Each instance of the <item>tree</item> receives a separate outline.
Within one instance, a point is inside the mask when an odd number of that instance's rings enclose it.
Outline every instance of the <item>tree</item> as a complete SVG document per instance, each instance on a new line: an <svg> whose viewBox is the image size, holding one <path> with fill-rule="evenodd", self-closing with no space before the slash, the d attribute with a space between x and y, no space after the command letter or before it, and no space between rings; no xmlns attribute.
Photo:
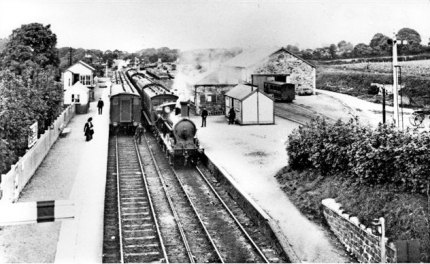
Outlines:
<svg viewBox="0 0 430 264"><path fill-rule="evenodd" d="M421 43L421 39L420 34L416 31L412 29L408 28L403 28L399 30L397 34L397 39L402 40L407 40L409 46L410 45L415 44L419 44Z"/></svg>
<svg viewBox="0 0 430 264"><path fill-rule="evenodd" d="M293 53L297 54L301 51L300 50L297 46L293 45L287 45L286 50L287 50Z"/></svg>
<svg viewBox="0 0 430 264"><path fill-rule="evenodd" d="M337 46L338 48L338 52L339 56L344 57L348 57L348 56L353 50L354 46L349 42L345 42L347 41L343 40L339 42Z"/></svg>
<svg viewBox="0 0 430 264"><path fill-rule="evenodd" d="M367 45L363 43L359 43L354 47L353 54L357 57L366 57L371 55L372 53L372 49Z"/></svg>
<svg viewBox="0 0 430 264"><path fill-rule="evenodd" d="M56 47L57 39L56 35L50 30L50 25L44 26L39 23L32 23L27 25L23 25L19 28L14 30L10 36L3 53L3 58L2 60L3 66L7 67L19 74L21 73L26 62L31 61L43 68L47 67L49 64L57 68L59 64L58 51Z"/></svg>
<svg viewBox="0 0 430 264"><path fill-rule="evenodd" d="M329 52L331 56L331 59L335 59L336 58L337 46L335 44L331 44L329 48Z"/></svg>
<svg viewBox="0 0 430 264"><path fill-rule="evenodd" d="M2 52L5 48L8 41L9 40L0 38L0 53L2 53Z"/></svg>
<svg viewBox="0 0 430 264"><path fill-rule="evenodd" d="M47 108L47 104L43 101L40 90L34 89L30 86L32 81L27 79L15 74L8 70L0 72L0 113L2 114L0 120L0 125L3 129L3 137L9 144L8 149L14 152L16 156L22 156L25 152L27 145L27 140L29 133L29 127L36 121L40 124L44 124L44 120L46 116L44 113Z"/></svg>
<svg viewBox="0 0 430 264"><path fill-rule="evenodd" d="M313 59L313 50L311 49L304 49L306 50L301 50L301 52L300 53L302 58L305 59Z"/></svg>
<svg viewBox="0 0 430 264"><path fill-rule="evenodd" d="M372 48L381 47L379 46L387 45L387 40L389 40L389 37L380 33L376 33L371 40L369 46Z"/></svg>

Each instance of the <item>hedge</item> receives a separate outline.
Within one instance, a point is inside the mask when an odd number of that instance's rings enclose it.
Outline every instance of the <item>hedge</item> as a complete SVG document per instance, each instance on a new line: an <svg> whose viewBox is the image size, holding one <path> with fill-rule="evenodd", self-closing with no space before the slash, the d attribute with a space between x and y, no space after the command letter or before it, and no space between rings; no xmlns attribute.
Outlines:
<svg viewBox="0 0 430 264"><path fill-rule="evenodd" d="M317 118L295 130L289 135L286 145L290 168L295 169L315 168L324 176L332 174L341 174L357 183L374 185L381 184L393 184L400 191L424 193L427 191L430 173L430 134L426 132L420 133L415 133L409 130L401 131L391 125L379 124L376 129L360 124L357 118L344 123L340 119L334 124L327 123L324 119Z"/></svg>

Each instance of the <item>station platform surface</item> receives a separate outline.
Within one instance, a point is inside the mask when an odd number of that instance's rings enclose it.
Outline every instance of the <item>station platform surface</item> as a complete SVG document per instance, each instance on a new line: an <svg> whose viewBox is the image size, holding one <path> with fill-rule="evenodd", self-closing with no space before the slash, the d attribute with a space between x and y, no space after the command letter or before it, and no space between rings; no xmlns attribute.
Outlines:
<svg viewBox="0 0 430 264"><path fill-rule="evenodd" d="M26 202L56 200L68 200L74 204L74 219L65 221L9 226L0 227L0 263L73 263L102 262L103 225L105 182L106 177L109 127L109 112L110 108L108 95L109 89L95 89L95 102L91 102L88 113L75 115L65 127L71 130L66 136L58 138L33 176L21 193L17 203ZM95 133L92 141L86 142L83 129L89 117L92 117ZM97 101L100 97L104 101L103 114L98 116Z"/></svg>
<svg viewBox="0 0 430 264"><path fill-rule="evenodd" d="M104 202L106 178L108 145L109 135L109 114L110 106L108 96L108 89L100 96L104 102L103 112L102 116L98 114L97 103L98 97L91 105L90 110L85 116L75 116L75 118L87 118L92 117L95 132L92 140L85 143L82 149L80 158L76 165L78 168L69 199L75 203L75 216L74 220L62 222L55 258L55 263L63 263L102 262L103 232ZM83 129L84 121L77 124L76 130Z"/></svg>

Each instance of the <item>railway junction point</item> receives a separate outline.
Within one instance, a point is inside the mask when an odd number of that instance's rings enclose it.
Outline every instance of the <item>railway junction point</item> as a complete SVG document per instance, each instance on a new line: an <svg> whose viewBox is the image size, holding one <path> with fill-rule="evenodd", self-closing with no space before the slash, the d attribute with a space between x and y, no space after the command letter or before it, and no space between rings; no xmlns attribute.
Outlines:
<svg viewBox="0 0 430 264"><path fill-rule="evenodd" d="M58 199L69 199L75 202L75 219L68 221L7 227L0 231L0 262L52 262L63 263L102 262L104 194L105 188L109 123L109 101L105 93L102 97L105 104L102 115L97 114L96 102L92 102L88 114L75 116L67 126L72 130L66 138L59 138L26 188L18 202ZM304 262L349 262L345 252L333 246L327 233L304 217L289 201L273 176L286 164L287 160L284 143L286 136L299 124L276 117L276 125L250 126L228 125L228 121L222 116L210 116L207 120L207 127L201 128L201 117L192 117L198 128L197 135L207 154L216 163L230 174L242 188L244 192L251 196L263 210L276 220L299 258ZM95 129L94 139L86 143L82 128L89 117L93 117ZM104 89L100 89L94 98L99 98Z"/></svg>

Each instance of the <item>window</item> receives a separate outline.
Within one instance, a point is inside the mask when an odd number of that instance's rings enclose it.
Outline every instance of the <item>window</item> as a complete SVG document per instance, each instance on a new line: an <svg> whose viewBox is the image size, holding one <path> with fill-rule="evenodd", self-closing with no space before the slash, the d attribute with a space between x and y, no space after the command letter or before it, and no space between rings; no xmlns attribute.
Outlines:
<svg viewBox="0 0 430 264"><path fill-rule="evenodd" d="M71 102L79 103L80 101L80 95L78 94L72 94L72 96L71 94L72 98Z"/></svg>
<svg viewBox="0 0 430 264"><path fill-rule="evenodd" d="M207 102L211 102L215 103L216 101L216 94L205 94L205 101Z"/></svg>
<svg viewBox="0 0 430 264"><path fill-rule="evenodd" d="M80 82L84 85L89 86L87 85L91 85L91 76L89 75L80 75Z"/></svg>

